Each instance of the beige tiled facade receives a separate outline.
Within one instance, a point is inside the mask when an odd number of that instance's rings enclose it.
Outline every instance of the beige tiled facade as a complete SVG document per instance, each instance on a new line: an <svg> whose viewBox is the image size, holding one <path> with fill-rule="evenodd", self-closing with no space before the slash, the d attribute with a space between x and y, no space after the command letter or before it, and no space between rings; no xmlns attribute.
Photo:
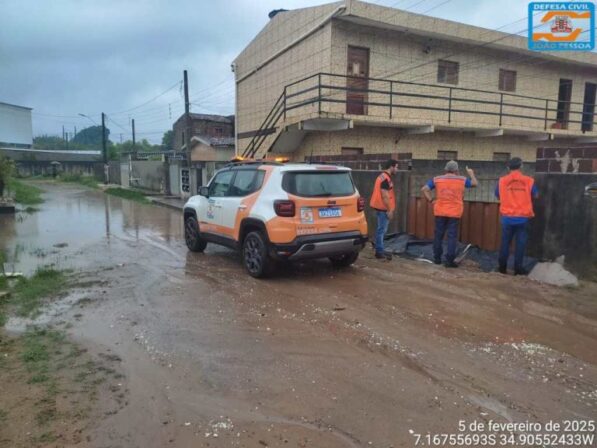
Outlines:
<svg viewBox="0 0 597 448"><path fill-rule="evenodd" d="M321 155L337 155L341 154L342 147L352 147L363 148L363 154L382 153L412 153L413 159L436 159L439 151L457 151L458 159L465 160L492 160L494 153L509 153L512 157L517 156L526 161L534 161L537 146L550 146L543 143L524 141L512 136L507 136L499 138L479 138L467 132L436 132L432 134L416 135L403 135L400 130L384 127L359 127L344 131L312 133L308 134L303 141L301 147L293 154L293 158L298 161L303 161L312 154Z"/></svg>
<svg viewBox="0 0 597 448"><path fill-rule="evenodd" d="M410 13L354 0L279 13L268 24L236 59L238 147L241 153L251 140L246 134L257 130L286 86L300 79L320 73L346 75L348 46L369 48L369 77L382 80L369 82L368 88L380 92L368 94L368 101L383 104L368 106L366 115L347 115L345 102L314 103L290 111L276 124L277 132L267 138L258 154L262 155L284 129L308 118L318 117L350 120L352 128L344 131L308 131L300 144L289 156L299 161L309 154L339 154L342 147L362 147L365 153L407 151L415 158L437 158L437 150L455 150L460 159L491 160L494 152L504 152L534 161L536 146L563 145L582 137L597 137L597 132L581 133L580 123L570 123L567 130L556 128L556 110L545 112L546 100L549 109L556 109L560 79L572 80L572 102L583 103L585 82L597 83L597 57L593 54L560 52L554 55L527 51L525 38ZM459 62L458 84L454 86L437 82L438 58ZM288 100L288 104L317 96L318 76L286 88L287 94L307 91ZM516 70L516 92L499 92L498 87L499 69ZM346 91L323 88L320 93L326 100L346 99ZM435 132L409 136L406 128L433 124ZM341 87L346 85L346 78L322 75L322 84ZM458 101L465 98L469 100L503 102L503 114L520 115L516 117L503 116L500 126L498 113L500 105ZM479 137L474 133L502 130L505 135L493 137ZM389 107L390 97L393 105L434 107L443 110L435 110L401 107ZM452 97L451 109L467 109L467 113L447 111L448 97ZM293 46L267 63L269 58L293 42ZM441 98L423 98L409 95L433 95ZM570 120L581 120L581 115L570 114ZM553 140L539 142L530 140L542 137ZM480 92L463 91L462 88L484 90ZM420 30L434 30L434 37ZM575 105L572 110L582 111L582 105ZM335 17L325 21L335 11ZM391 87L388 80L397 81Z"/></svg>

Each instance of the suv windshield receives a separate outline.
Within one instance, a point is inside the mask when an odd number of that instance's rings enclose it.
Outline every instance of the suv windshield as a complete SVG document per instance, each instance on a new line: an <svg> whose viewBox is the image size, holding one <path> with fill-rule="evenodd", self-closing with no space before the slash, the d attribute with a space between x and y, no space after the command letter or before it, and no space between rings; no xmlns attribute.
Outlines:
<svg viewBox="0 0 597 448"><path fill-rule="evenodd" d="M303 197L349 196L353 194L355 190L351 176L349 171L306 171L302 172L285 172L281 187L287 192L291 194Z"/></svg>

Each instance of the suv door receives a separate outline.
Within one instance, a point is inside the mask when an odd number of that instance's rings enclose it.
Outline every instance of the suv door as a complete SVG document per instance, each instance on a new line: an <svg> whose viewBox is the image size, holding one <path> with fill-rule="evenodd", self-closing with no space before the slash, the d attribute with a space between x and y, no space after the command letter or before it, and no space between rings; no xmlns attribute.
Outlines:
<svg viewBox="0 0 597 448"><path fill-rule="evenodd" d="M206 206L200 209L199 224L203 232L218 234L223 234L221 225L222 221L222 200L228 193L234 175L234 171L228 170L217 173L210 183L208 189L208 196Z"/></svg>
<svg viewBox="0 0 597 448"><path fill-rule="evenodd" d="M248 197L259 190L262 184L265 172L261 170L254 169L241 169L236 170L234 179L226 197L221 199L222 206L221 210L222 216L221 226L223 231L227 233L231 238L237 239L239 229L237 223L241 221L238 219L239 215L248 215L250 207Z"/></svg>

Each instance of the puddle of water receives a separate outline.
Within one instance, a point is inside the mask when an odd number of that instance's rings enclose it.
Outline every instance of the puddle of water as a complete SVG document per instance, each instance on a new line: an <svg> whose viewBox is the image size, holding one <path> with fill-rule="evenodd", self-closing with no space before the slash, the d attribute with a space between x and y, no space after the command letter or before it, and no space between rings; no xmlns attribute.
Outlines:
<svg viewBox="0 0 597 448"><path fill-rule="evenodd" d="M25 332L29 326L44 326L48 324L57 317L69 310L87 296L87 294L80 292L76 292L66 296L66 297L53 301L40 309L40 314L34 318L28 318L15 316L11 316L6 323L4 327L7 332L20 334Z"/></svg>
<svg viewBox="0 0 597 448"><path fill-rule="evenodd" d="M94 243L107 243L108 249L111 237L135 241L143 239L159 240L161 245L170 245L175 241L179 244L182 237L182 224L180 213L174 210L141 204L106 195L98 191L84 190L76 186L56 184L40 184L44 191L43 197L46 201L39 206L40 210L32 214L22 213L16 215L0 215L0 247L7 255L8 261L13 262L18 270L28 275L34 272L38 266L54 264L61 268L81 268L81 256L75 262L72 255L79 253ZM89 263L93 265L93 257L89 256Z"/></svg>

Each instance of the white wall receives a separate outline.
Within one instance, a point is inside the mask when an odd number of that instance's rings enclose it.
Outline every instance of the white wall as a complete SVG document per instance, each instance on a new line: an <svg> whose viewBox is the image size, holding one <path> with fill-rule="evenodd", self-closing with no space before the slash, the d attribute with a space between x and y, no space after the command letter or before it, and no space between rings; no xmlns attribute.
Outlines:
<svg viewBox="0 0 597 448"><path fill-rule="evenodd" d="M31 110L6 104L0 103L0 143L32 145L32 123Z"/></svg>

